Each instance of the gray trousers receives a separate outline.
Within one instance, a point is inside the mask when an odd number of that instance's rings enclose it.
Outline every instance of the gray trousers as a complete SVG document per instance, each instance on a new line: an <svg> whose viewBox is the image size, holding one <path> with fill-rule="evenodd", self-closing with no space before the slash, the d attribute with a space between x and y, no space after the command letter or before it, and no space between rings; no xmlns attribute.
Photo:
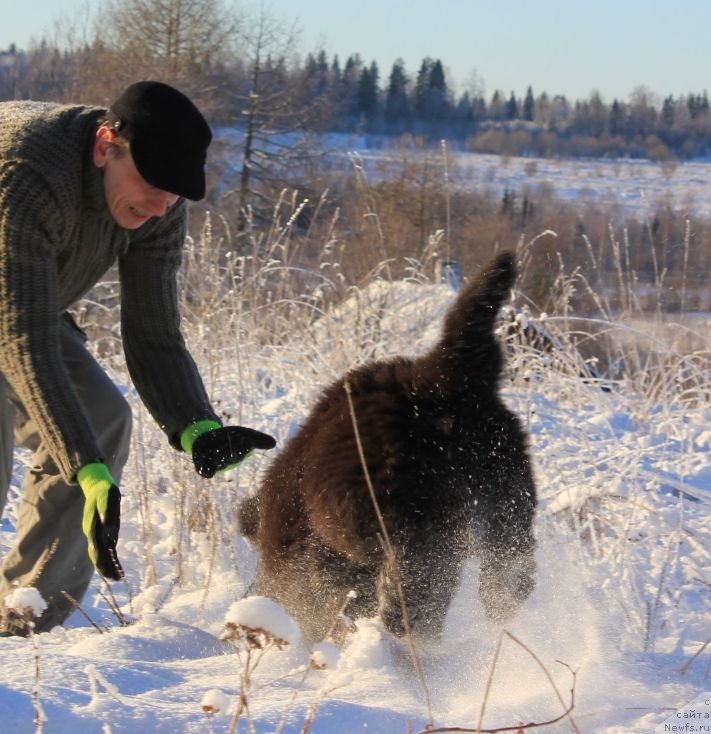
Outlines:
<svg viewBox="0 0 711 734"><path fill-rule="evenodd" d="M16 586L35 586L47 603L49 608L36 623L35 631L48 631L65 620L73 610L73 605L60 592L64 591L80 602L90 583L94 569L87 553L87 541L82 531L83 493L78 485L69 485L64 481L35 425L6 381L0 373L0 516L5 505L12 476L14 445L29 448L33 453L30 466L25 476L14 545L0 564L0 600ZM131 429L131 411L128 403L85 347L85 336L66 314L60 318L60 339L63 362L82 407L92 426L108 467L117 483L128 458Z"/></svg>

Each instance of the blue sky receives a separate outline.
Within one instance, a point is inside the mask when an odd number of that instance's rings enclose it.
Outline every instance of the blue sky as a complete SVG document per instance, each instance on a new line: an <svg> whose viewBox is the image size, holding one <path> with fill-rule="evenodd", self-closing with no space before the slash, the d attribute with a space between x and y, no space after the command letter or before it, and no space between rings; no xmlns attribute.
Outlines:
<svg viewBox="0 0 711 734"><path fill-rule="evenodd" d="M608 103L615 97L625 100L639 84L661 96L711 91L711 0L426 0L264 0L264 6L276 17L299 25L303 53L322 46L330 56L337 53L342 62L355 51L367 61L377 60L384 84L394 61L400 56L412 76L426 55L444 62L450 83L462 92L475 71L488 98L496 89L523 95L529 83L537 95L540 91L581 99L597 89ZM87 8L99 6L99 0L0 0L0 49L14 42L21 46L51 30L57 17L75 18ZM240 6L254 9L254 3L244 1Z"/></svg>

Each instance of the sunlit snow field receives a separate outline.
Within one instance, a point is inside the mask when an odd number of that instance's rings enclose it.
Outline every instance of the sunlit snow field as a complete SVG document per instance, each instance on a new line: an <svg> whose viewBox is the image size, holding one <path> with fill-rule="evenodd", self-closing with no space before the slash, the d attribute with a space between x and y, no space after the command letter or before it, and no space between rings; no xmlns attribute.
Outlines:
<svg viewBox="0 0 711 734"><path fill-rule="evenodd" d="M519 192L529 189L532 194L547 191L565 200L575 202L582 208L598 205L627 216L645 217L661 204L667 205L691 215L707 218L711 215L711 161L699 160L684 162L657 162L641 159L585 159L569 160L456 152L452 157L454 165L449 175L456 184L478 190L488 190L500 197L505 190ZM393 153L361 149L359 155L368 172L400 166L399 156Z"/></svg>
<svg viewBox="0 0 711 734"><path fill-rule="evenodd" d="M254 490L270 456L255 456L237 470L211 481L197 479L185 457L174 452L143 411L125 378L120 358L106 365L136 407L135 446L121 485L124 494L120 554L128 578L108 591L97 581L67 627L32 639L0 639L0 730L16 734L41 730L49 733L287 732L404 734L422 731L427 724L476 731L481 716L481 730L549 722L538 731L652 732L684 705L711 689L711 650L702 648L711 637L711 393L709 320L684 323L701 346L694 355L682 355L673 339L678 327L656 336L645 375L618 376L604 386L580 378L564 335L566 324L552 318L546 326L564 336L559 357L514 348L502 386L505 399L529 430L540 501L537 523L538 587L504 633L487 622L477 598L477 564L470 563L451 609L441 644L415 642L424 680L415 676L409 645L388 635L376 619L356 620L357 629L324 670L307 669L312 649L302 640L263 653L245 688L246 653L220 638L231 606L248 593L256 567L255 553L236 531L235 508L239 498ZM422 280L398 283L376 282L326 314L293 325L287 340L258 340L248 327L254 318L222 303L202 319L186 318L187 336L215 403L228 419L273 433L282 446L304 418L319 390L343 371L366 358L423 352L436 338L442 318L454 295L451 287ZM10 504L0 525L0 554L11 546L25 454L19 454ZM244 688L249 708L235 721L240 688ZM640 350L651 349L643 332L634 331ZM609 329L624 335L628 326L614 322Z"/></svg>

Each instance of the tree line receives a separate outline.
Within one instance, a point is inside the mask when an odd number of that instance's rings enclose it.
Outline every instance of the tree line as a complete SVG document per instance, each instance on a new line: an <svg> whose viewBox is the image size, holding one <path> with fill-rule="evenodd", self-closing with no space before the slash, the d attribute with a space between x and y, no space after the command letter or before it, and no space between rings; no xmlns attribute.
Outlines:
<svg viewBox="0 0 711 734"><path fill-rule="evenodd" d="M626 101L615 99L608 105L598 91L578 101L528 88L523 96L497 90L487 98L475 85L457 95L449 81L443 60L425 57L414 74L398 58L385 77L375 61L365 62L357 52L342 60L321 50L298 56L296 29L262 12L253 17L232 13L218 0L103 0L99 22L76 29L76 22L25 50L13 46L0 52L0 99L38 99L108 103L122 84L150 74L188 89L218 122L239 126L257 125L276 133L293 130L334 131L392 136L413 135L429 140L447 139L468 150L506 155L644 157L655 160L686 159L711 152L711 116L707 91L658 100L641 86Z"/></svg>
<svg viewBox="0 0 711 734"><path fill-rule="evenodd" d="M401 58L395 61L386 82L382 84L377 62L365 64L358 54L349 56L342 68L336 55L328 62L325 52L307 55L302 72L309 81L308 93L312 99L327 98L334 112L328 123L334 129L396 135L407 133L433 138L461 141L470 150L503 154L534 154L546 157L561 155L584 156L633 156L662 160L676 157L686 159L711 151L711 116L707 92L676 97L669 95L659 104L647 89L640 87L634 91L627 102L615 99L607 106L599 92L593 92L586 100L570 101L563 95L535 94L530 84L522 97L496 90L489 99L475 91L465 91L457 97L448 84L445 67L440 59L424 58L415 75L409 75Z"/></svg>
<svg viewBox="0 0 711 734"><path fill-rule="evenodd" d="M321 251L338 249L338 266L348 282L361 282L381 262L405 275L413 259L440 256L457 260L465 273L472 272L487 252L519 242L536 243L527 290L545 308L559 273L559 261L588 274L592 255L601 288L608 289L607 277L623 259L631 274L672 307L709 309L704 275L711 266L711 226L661 204L649 222L621 221L619 212L558 202L549 191L507 192L499 202L493 194L457 188L456 163L450 154L457 146L500 154L583 155L647 155L659 159L696 156L711 149L709 103L705 92L657 101L641 88L627 100L606 104L598 92L576 102L527 89L523 97L497 92L487 98L475 86L457 96L450 87L446 68L440 59L425 58L414 76L397 60L385 79L377 66L352 53L344 62L321 51L299 56L296 28L261 11L253 15L228 13L220 0L103 0L95 6L97 15L58 26L53 35L22 49L13 46L0 53L0 99L30 99L107 105L136 79L160 79L183 89L205 111L217 133L211 150L209 194L203 206L225 230L223 239L238 253L250 257L262 250L264 234L291 222L290 259L307 273L321 268ZM397 136L400 167L398 176L362 177L338 164L318 145L327 130ZM200 217L191 217L194 237L200 237ZM541 239L539 233L551 230L559 234ZM447 177L441 175L443 158L447 159Z"/></svg>

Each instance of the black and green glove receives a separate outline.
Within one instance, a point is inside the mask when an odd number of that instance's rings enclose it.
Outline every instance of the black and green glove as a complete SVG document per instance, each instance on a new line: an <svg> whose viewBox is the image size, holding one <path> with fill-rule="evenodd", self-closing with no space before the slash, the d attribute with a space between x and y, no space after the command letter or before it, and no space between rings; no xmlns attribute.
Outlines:
<svg viewBox="0 0 711 734"><path fill-rule="evenodd" d="M90 463L81 468L76 477L85 497L82 527L88 543L88 554L94 565L101 575L108 579L119 580L125 575L117 556L116 548L119 534L121 494L106 465L102 463Z"/></svg>
<svg viewBox="0 0 711 734"><path fill-rule="evenodd" d="M192 424L181 434L181 445L185 452L191 454L196 471L202 477L211 478L217 472L233 468L243 461L256 449L266 450L275 448L276 442L272 436L253 429L237 426L223 427L215 420L203 420Z"/></svg>

